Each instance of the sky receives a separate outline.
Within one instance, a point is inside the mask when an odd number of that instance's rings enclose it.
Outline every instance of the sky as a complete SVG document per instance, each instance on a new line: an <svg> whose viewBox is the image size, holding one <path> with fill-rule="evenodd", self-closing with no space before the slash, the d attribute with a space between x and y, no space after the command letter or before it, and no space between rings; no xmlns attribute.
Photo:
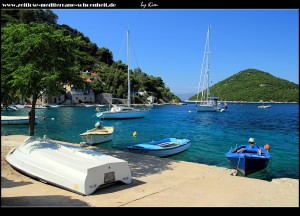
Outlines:
<svg viewBox="0 0 300 216"><path fill-rule="evenodd" d="M100 48L105 46L113 53L114 61L121 60L126 64L126 30L130 30L130 35L132 47L130 61L130 69L140 67L146 74L161 78L174 94L184 94L197 93L208 26L211 26L210 49L210 70L211 86L245 69L254 68L269 73L274 76L299 84L299 10L295 9L196 9L156 9L152 10L134 9L55 9L51 10L58 16L57 24L65 24L81 32Z"/></svg>

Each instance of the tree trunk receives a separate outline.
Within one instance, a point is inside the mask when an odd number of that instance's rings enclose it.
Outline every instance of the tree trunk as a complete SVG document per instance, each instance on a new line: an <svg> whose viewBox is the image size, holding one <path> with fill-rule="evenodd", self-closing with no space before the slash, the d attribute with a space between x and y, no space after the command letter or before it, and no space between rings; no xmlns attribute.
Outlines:
<svg viewBox="0 0 300 216"><path fill-rule="evenodd" d="M29 113L29 136L34 136L35 122L35 107L37 100L37 96L35 95L33 95L31 110Z"/></svg>

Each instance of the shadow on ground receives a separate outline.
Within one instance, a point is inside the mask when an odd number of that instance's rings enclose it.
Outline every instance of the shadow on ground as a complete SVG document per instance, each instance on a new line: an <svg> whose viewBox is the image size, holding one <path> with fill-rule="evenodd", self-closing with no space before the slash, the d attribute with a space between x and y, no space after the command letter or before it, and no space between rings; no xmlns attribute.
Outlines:
<svg viewBox="0 0 300 216"><path fill-rule="evenodd" d="M117 182L113 184L105 186L106 187L100 187L93 193L88 196L91 196L95 195L108 194L113 193L119 191L126 190L140 185L145 184L145 182L134 179L132 179L132 183L130 184L126 184L122 182Z"/></svg>
<svg viewBox="0 0 300 216"><path fill-rule="evenodd" d="M33 184L30 182L15 182L8 179L4 177L1 177L1 188L9 188L22 186L30 184Z"/></svg>
<svg viewBox="0 0 300 216"><path fill-rule="evenodd" d="M56 195L54 196L30 196L10 197L2 197L1 200L1 206L4 207L16 207L20 206L33 207L40 207L44 206L51 207L80 207L91 207L87 203L77 199L73 199L69 197L65 196L62 196Z"/></svg>
<svg viewBox="0 0 300 216"><path fill-rule="evenodd" d="M105 149L94 147L88 147L92 149L117 158L127 161L131 170L132 177L135 178L146 176L153 174L159 173L165 170L172 170L171 164L178 163L177 161L168 159L166 158L161 158L153 156L139 154L128 152L111 149Z"/></svg>

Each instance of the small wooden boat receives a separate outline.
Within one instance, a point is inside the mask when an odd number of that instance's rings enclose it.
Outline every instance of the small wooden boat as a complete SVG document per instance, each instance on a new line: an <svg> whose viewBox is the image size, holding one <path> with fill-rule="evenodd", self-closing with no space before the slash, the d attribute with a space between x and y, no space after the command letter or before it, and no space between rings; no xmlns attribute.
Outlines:
<svg viewBox="0 0 300 216"><path fill-rule="evenodd" d="M102 108L108 106L105 104L98 104L95 106Z"/></svg>
<svg viewBox="0 0 300 216"><path fill-rule="evenodd" d="M49 104L48 105L44 105L48 108L57 108L61 107L61 105Z"/></svg>
<svg viewBox="0 0 300 216"><path fill-rule="evenodd" d="M75 146L67 145L47 139L44 135L44 138L28 137L19 147L11 149L4 159L14 168L43 182L49 183L74 192L85 195L91 194L98 188L120 181L127 184L131 184L131 172L127 162L123 160L92 150Z"/></svg>
<svg viewBox="0 0 300 216"><path fill-rule="evenodd" d="M105 142L107 142L113 139L114 133L114 127L112 126L101 126L100 122L98 122L95 124L95 128L88 130L80 135L87 144L93 145Z"/></svg>
<svg viewBox="0 0 300 216"><path fill-rule="evenodd" d="M82 106L87 107L95 107L95 104L89 104L81 103Z"/></svg>
<svg viewBox="0 0 300 216"><path fill-rule="evenodd" d="M15 106L8 106L7 109L7 111L18 111L18 108Z"/></svg>
<svg viewBox="0 0 300 216"><path fill-rule="evenodd" d="M272 106L270 105L261 105L259 106L258 107L258 108L262 108L262 109L266 108L270 108Z"/></svg>
<svg viewBox="0 0 300 216"><path fill-rule="evenodd" d="M177 154L182 152L188 149L191 145L191 141L187 139L168 138L157 141L154 141L140 144L136 144L131 146L127 146L127 149L132 152L136 153L140 153L159 157L165 157Z"/></svg>
<svg viewBox="0 0 300 216"><path fill-rule="evenodd" d="M22 124L29 124L29 117L27 116L1 116L1 124L7 124L11 125ZM35 122L36 124L40 121L38 121L38 117L35 117Z"/></svg>
<svg viewBox="0 0 300 216"><path fill-rule="evenodd" d="M18 109L22 109L27 108L27 105L17 104L14 106Z"/></svg>
<svg viewBox="0 0 300 216"><path fill-rule="evenodd" d="M44 105L35 105L35 109L48 109L50 108ZM27 108L32 108L32 105L27 105Z"/></svg>
<svg viewBox="0 0 300 216"><path fill-rule="evenodd" d="M225 155L227 159L233 168L238 170L239 171L245 176L262 170L266 168L268 164L271 157L266 147L262 147L255 145L252 147L249 145L241 145L226 153Z"/></svg>

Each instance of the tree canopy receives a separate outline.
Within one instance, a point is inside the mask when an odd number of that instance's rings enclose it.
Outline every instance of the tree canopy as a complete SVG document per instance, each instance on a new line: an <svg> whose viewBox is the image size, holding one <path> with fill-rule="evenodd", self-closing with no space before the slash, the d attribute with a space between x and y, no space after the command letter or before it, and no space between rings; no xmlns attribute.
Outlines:
<svg viewBox="0 0 300 216"><path fill-rule="evenodd" d="M1 21L3 26L7 23L20 23L29 24L30 22L43 23L56 24L56 22L58 18L58 16L49 9L42 10L40 9L35 9L31 10L1 10Z"/></svg>
<svg viewBox="0 0 300 216"><path fill-rule="evenodd" d="M5 105L13 95L19 95L24 98L28 98L32 97L32 107L31 114L34 121L36 100L44 94L51 96L61 94L62 86L66 83L78 83L82 82L79 68L77 47L79 46L80 38L78 37L65 36L62 31L57 29L54 25L49 25L42 23L31 22L30 24L8 24L3 28L1 28L1 60L2 64L1 73L1 94L5 97L3 98ZM34 122L31 121L30 135L34 135Z"/></svg>

